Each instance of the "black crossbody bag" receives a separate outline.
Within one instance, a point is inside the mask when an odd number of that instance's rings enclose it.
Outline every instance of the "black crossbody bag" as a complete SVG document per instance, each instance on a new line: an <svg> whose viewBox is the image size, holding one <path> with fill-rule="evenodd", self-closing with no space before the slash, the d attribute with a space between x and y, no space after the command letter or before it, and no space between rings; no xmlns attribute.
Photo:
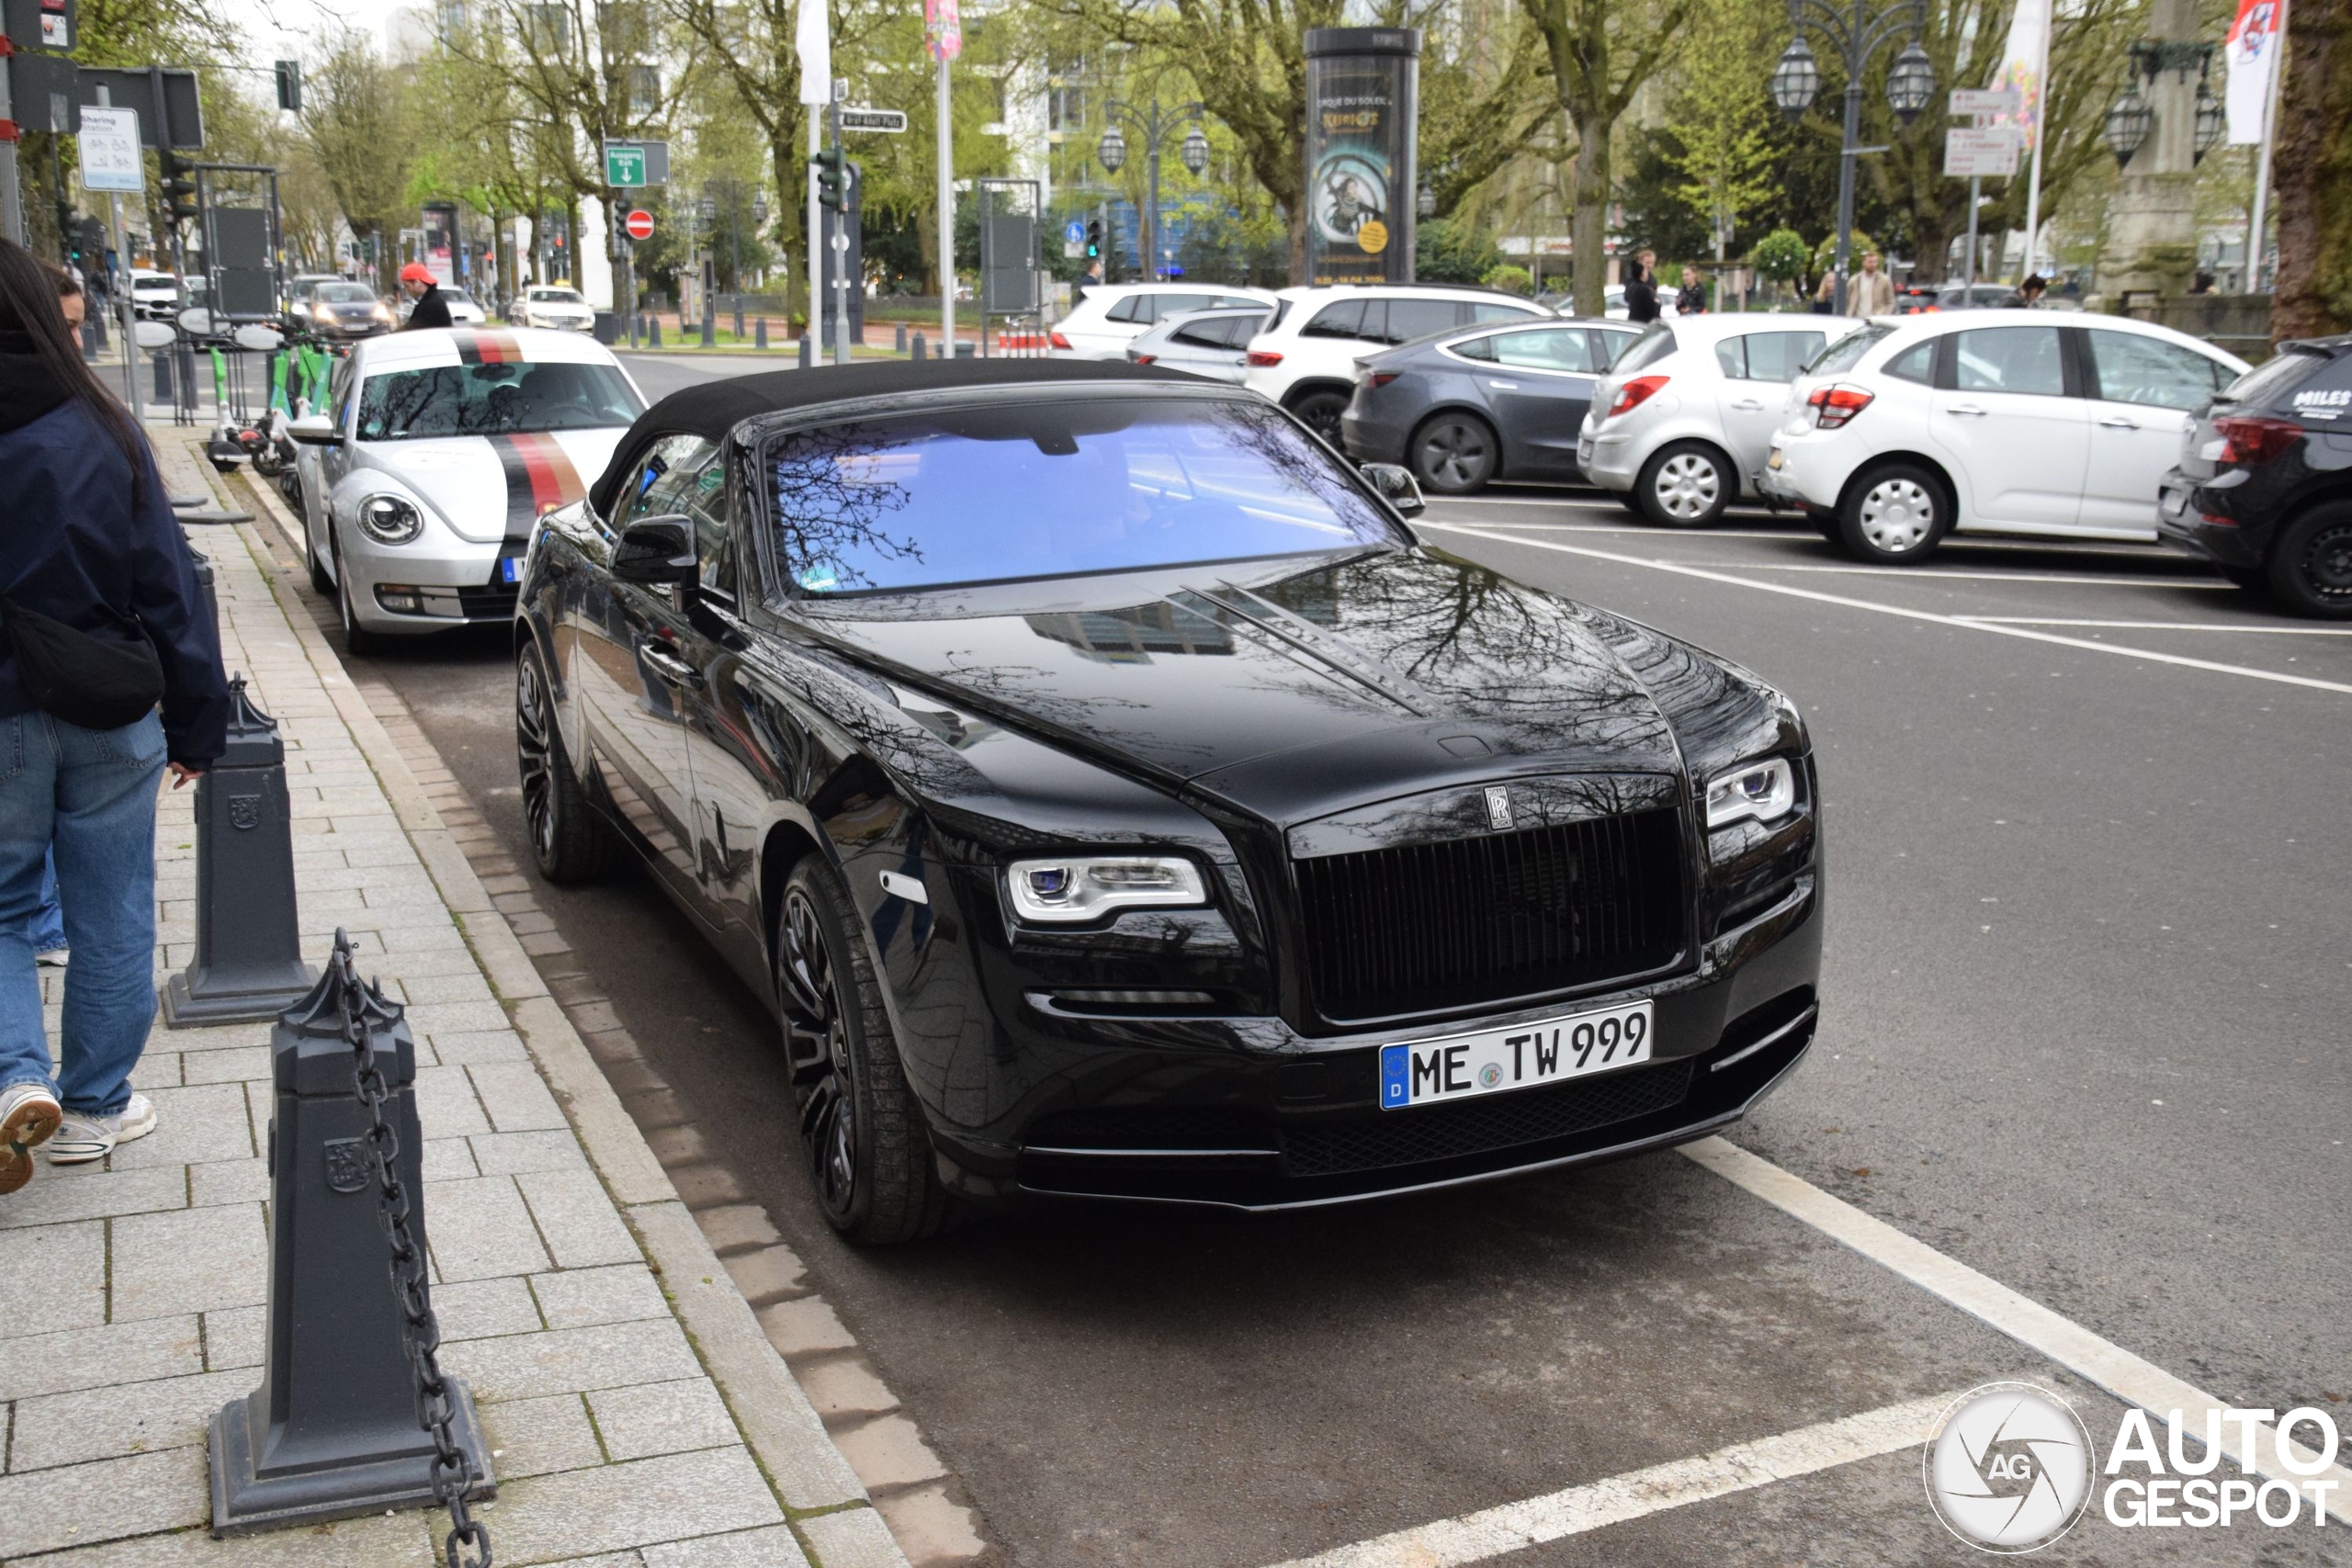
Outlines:
<svg viewBox="0 0 2352 1568"><path fill-rule="evenodd" d="M20 683L34 705L59 719L89 729L116 729L135 722L151 711L164 694L162 665L151 641L141 633L134 645L98 637L0 596L0 604Z"/></svg>

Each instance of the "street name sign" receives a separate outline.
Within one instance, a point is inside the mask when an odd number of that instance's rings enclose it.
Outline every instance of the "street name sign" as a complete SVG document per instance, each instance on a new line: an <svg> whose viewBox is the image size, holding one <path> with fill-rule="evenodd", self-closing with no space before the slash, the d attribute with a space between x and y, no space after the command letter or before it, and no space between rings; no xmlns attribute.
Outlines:
<svg viewBox="0 0 2352 1568"><path fill-rule="evenodd" d="M1949 113L1953 116L2015 116L2020 109L2020 96L2015 89L1956 89L1950 93Z"/></svg>
<svg viewBox="0 0 2352 1568"><path fill-rule="evenodd" d="M137 113L134 109L84 107L80 118L81 183L85 190L135 193L144 190L145 181Z"/></svg>
<svg viewBox="0 0 2352 1568"><path fill-rule="evenodd" d="M1951 129L1947 132L1943 174L1949 177L2013 177L2017 173L2019 157L2019 138L2014 126L2000 126Z"/></svg>
<svg viewBox="0 0 2352 1568"><path fill-rule="evenodd" d="M839 112L839 124L842 131L903 133L908 128L907 115L902 111L864 107L842 106Z"/></svg>

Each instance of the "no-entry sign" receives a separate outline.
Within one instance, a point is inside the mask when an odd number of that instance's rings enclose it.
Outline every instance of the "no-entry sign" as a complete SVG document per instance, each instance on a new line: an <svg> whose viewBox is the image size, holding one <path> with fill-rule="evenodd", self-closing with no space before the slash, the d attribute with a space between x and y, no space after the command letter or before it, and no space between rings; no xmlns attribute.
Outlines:
<svg viewBox="0 0 2352 1568"><path fill-rule="evenodd" d="M655 222L652 215L645 209L638 209L630 211L625 219L625 231L632 240L641 242L650 239L654 232Z"/></svg>

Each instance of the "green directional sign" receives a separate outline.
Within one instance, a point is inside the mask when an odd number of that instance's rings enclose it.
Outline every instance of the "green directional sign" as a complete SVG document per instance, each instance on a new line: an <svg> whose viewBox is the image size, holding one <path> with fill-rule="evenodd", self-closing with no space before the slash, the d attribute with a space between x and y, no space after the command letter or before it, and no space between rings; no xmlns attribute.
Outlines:
<svg viewBox="0 0 2352 1568"><path fill-rule="evenodd" d="M633 188L647 185L645 149L638 144L608 141L604 146L605 184L614 188Z"/></svg>

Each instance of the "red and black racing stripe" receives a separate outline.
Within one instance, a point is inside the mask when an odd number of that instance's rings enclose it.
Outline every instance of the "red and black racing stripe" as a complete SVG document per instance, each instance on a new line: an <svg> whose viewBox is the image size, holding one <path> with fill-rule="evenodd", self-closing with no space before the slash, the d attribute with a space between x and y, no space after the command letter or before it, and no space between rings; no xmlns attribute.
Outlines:
<svg viewBox="0 0 2352 1568"><path fill-rule="evenodd" d="M506 532L509 539L526 539L538 515L582 497L585 487L578 472L552 434L537 433L487 436L500 458L507 491Z"/></svg>
<svg viewBox="0 0 2352 1568"><path fill-rule="evenodd" d="M462 365L521 364L525 358L522 348L511 332L503 329L478 328L455 331L452 335Z"/></svg>

